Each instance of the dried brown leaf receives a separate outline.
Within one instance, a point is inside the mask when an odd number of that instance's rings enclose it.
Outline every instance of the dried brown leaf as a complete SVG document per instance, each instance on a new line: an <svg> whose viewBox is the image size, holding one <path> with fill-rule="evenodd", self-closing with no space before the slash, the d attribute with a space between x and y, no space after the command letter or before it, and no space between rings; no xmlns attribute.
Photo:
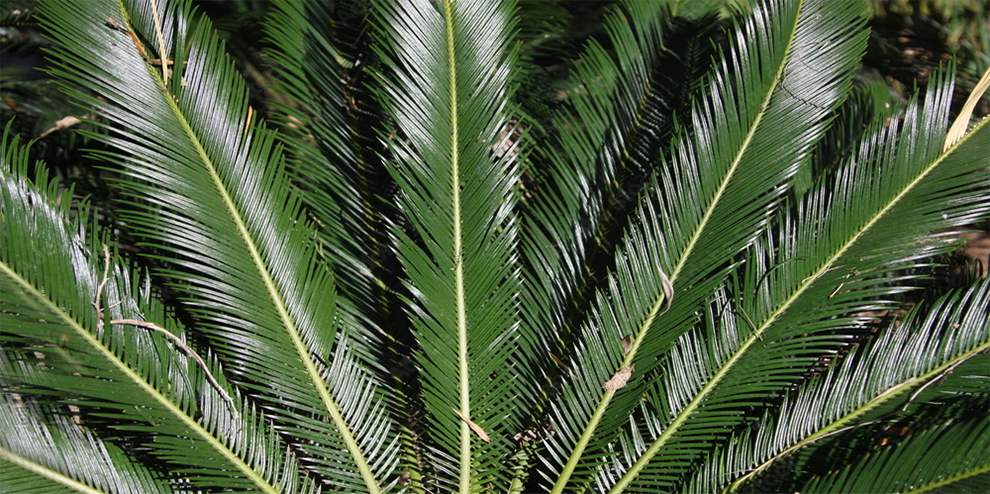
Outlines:
<svg viewBox="0 0 990 494"><path fill-rule="evenodd" d="M486 442L490 442L490 438L483 428L482 428L466 416L456 409L451 409L465 422L466 422L471 429L478 434L480 438Z"/></svg>
<svg viewBox="0 0 990 494"><path fill-rule="evenodd" d="M79 118L72 116L67 116L55 122L54 126L39 134L36 138L39 139L43 138L49 135L54 132L66 129L82 122Z"/></svg>
<svg viewBox="0 0 990 494"><path fill-rule="evenodd" d="M658 269L661 279L662 287L664 292L666 304L666 309L664 310L669 310L671 307L674 294L674 289L672 283L667 275L662 270Z"/></svg>
<svg viewBox="0 0 990 494"><path fill-rule="evenodd" d="M620 342L622 346L623 350L623 357L631 350L632 344L634 340L632 333L624 337Z"/></svg>

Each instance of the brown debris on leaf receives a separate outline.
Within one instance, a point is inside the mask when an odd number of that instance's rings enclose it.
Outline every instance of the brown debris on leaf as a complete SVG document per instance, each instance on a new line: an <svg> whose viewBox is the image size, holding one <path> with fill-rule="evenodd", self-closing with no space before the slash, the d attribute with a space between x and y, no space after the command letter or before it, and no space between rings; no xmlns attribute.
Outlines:
<svg viewBox="0 0 990 494"><path fill-rule="evenodd" d="M623 349L623 356L628 354L632 347L633 339L633 334L627 334L620 342Z"/></svg>
<svg viewBox="0 0 990 494"><path fill-rule="evenodd" d="M616 372L611 379L605 382L604 387L605 389L615 391L625 387L633 372L633 367L626 367Z"/></svg>
<svg viewBox="0 0 990 494"><path fill-rule="evenodd" d="M480 438L486 442L490 442L490 439L487 433L478 425L456 409L451 408L458 416L461 419L475 432L479 435Z"/></svg>

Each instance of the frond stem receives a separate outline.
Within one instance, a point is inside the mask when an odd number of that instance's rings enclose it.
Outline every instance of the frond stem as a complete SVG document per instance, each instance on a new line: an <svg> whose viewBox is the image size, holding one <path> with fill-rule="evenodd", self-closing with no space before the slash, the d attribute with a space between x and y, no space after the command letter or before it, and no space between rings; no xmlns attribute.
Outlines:
<svg viewBox="0 0 990 494"><path fill-rule="evenodd" d="M157 5L157 0L150 0L151 9L153 18L156 35L159 46L159 57L162 62L162 75L165 87L168 85L169 70L167 61L169 57L165 51L165 45L162 27Z"/></svg>
<svg viewBox="0 0 990 494"><path fill-rule="evenodd" d="M461 225L461 216L458 111L457 67L452 0L444 2L446 28L447 34L449 93L451 113L451 174L454 274L457 334L458 340L459 403L461 416L469 419L471 415L470 392L470 371L468 359L468 338L463 263L463 245ZM472 480L471 449L471 431L467 420L460 420L460 464L459 486L461 494L470 494Z"/></svg>
<svg viewBox="0 0 990 494"><path fill-rule="evenodd" d="M0 447L0 458L24 469L35 473L43 477L66 486L76 491L86 494L100 494L106 492L101 490L97 490L70 477L62 473L47 467L7 449Z"/></svg>

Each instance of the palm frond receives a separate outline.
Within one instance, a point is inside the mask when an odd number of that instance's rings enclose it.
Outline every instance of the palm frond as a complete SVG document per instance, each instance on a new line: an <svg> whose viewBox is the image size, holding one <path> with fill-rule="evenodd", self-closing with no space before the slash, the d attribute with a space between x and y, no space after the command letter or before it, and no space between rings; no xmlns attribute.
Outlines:
<svg viewBox="0 0 990 494"><path fill-rule="evenodd" d="M292 148L295 157L294 172L306 193L300 196L318 222L318 228L340 291L337 302L344 324L366 334L370 338L381 339L388 329L389 337L395 337L396 321L393 289L398 282L391 276L394 260L387 237L389 219L394 220L396 215L387 212L395 188L382 162L375 128L385 116L365 87L368 68L374 65L374 55L368 46L367 7L360 2L327 3L323 2L288 1L276 3L266 26L273 47L269 56L276 64L280 82L279 92L287 102L275 102L284 114L285 143Z"/></svg>
<svg viewBox="0 0 990 494"><path fill-rule="evenodd" d="M171 492L168 483L157 473L137 463L118 448L101 440L87 430L81 428L65 417L56 415L47 420L40 417L41 412L28 403L17 401L13 395L5 394L0 400L0 424L5 432L0 442L0 478L4 479L4 489L25 493L58 492L67 487L79 492L95 493L102 492L126 493L130 492L165 493Z"/></svg>
<svg viewBox="0 0 990 494"><path fill-rule="evenodd" d="M10 357L16 357L13 348L35 343L28 338L15 337L15 329L25 329L24 320L13 320L8 314L18 307L30 322L33 315L56 315L45 310L42 304L32 303L14 295L25 291L14 283L18 274L11 255L2 255L3 274L0 283L4 304L2 311L4 324L0 336L4 349L0 356L0 384L5 392L0 402L0 426L5 431L0 441L0 478L4 479L5 488L25 492L57 492L68 487L83 492L100 492L90 486L111 492L169 492L168 485L157 474L125 457L119 449L100 440L88 431L77 426L62 416L52 415L48 421L39 406L32 403L28 394L20 395L15 393L20 384L12 381ZM46 226L66 229L61 232L48 230L50 241L63 240L73 235L65 216L71 200L71 190L60 194L54 181L49 182L42 167L36 180L45 190L34 190L23 179L28 163L28 148L9 139L10 121L0 143L0 168L5 186L0 197L0 211L5 220L4 232L17 233L17 223L11 213L16 213L28 202L38 201L49 206L62 199L67 208L53 208L50 214L33 219ZM57 334L36 321L26 326L43 334ZM5 234L0 253L18 249L8 243L11 238ZM31 245L46 239L33 236ZM50 250L56 245L45 243ZM21 308L20 301L29 303Z"/></svg>
<svg viewBox="0 0 990 494"><path fill-rule="evenodd" d="M987 415L983 415L963 421L952 420L924 430L912 431L911 435L897 442L897 447L878 448L839 471L829 473L807 483L807 490L817 492L914 492L975 493L985 491L990 470L990 455L986 446L990 438Z"/></svg>
<svg viewBox="0 0 990 494"><path fill-rule="evenodd" d="M539 345L562 357L562 345L573 339L572 329L611 266L609 261L621 237L622 230L656 166L660 149L670 144L677 119L687 117L692 98L710 64L711 46L708 40L716 25L711 18L673 24L659 2L628 2L610 11L605 29L614 48L614 55L596 42L590 42L574 75L576 86L567 100L573 104L560 115L559 153L555 147L536 146L534 187L541 192L524 203L523 253L533 264L523 305L527 322L540 339ZM552 366L552 360L543 355L539 361Z"/></svg>
<svg viewBox="0 0 990 494"><path fill-rule="evenodd" d="M403 445L416 445L409 435L416 435L413 405L418 396L413 366L408 365L412 343L401 301L402 288L398 276L401 272L389 238L389 224L401 221L392 203L397 187L387 172L381 153L385 150L376 133L383 128L389 128L386 115L369 91L368 79L378 63L370 48L369 2L333 2L287 1L274 4L266 29L274 49L269 52L280 81L278 89L284 100L275 103L284 113L282 124L286 143L296 160L291 166L303 193L300 197L312 216L335 278L339 324L361 336L354 342L363 346L358 350L377 361L376 369L392 395L389 410L404 436Z"/></svg>
<svg viewBox="0 0 990 494"><path fill-rule="evenodd" d="M554 282L546 286L537 278L530 289L539 300L550 296L560 287L578 286L583 275L582 267L588 263L591 238L600 232L599 223L605 220L609 191L613 189L616 176L621 170L630 145L626 139L646 125L662 126L665 122L645 121L653 109L663 119L670 116L656 108L671 103L665 100L653 105L645 104L652 94L650 83L662 50L663 27L666 21L663 10L654 3L634 2L628 12L632 19L626 19L623 10L615 9L608 15L608 33L620 45L615 60L599 43L591 43L582 55L584 62L574 74L576 88L570 99L574 108L562 115L560 145L568 154L556 153L554 148L536 149L550 154L539 158L548 169L536 169L535 185L540 191L526 211L533 226L528 226L525 248L532 253L531 258L549 257L544 266L536 262L536 268L546 271L543 277ZM553 312L563 312L567 299L546 304L540 303L529 309L537 318L542 312L549 312L545 325L560 326L564 316ZM630 166L649 166L649 159ZM661 137L648 143L655 145ZM536 290L551 292L543 295Z"/></svg>
<svg viewBox="0 0 990 494"><path fill-rule="evenodd" d="M353 365L349 375L331 375L322 354L360 362L349 333L336 331L332 276L317 252L313 230L302 217L300 201L290 184L274 133L248 118L247 91L208 21L201 19L194 25L188 2L143 1L93 3L82 16L72 5L56 2L46 3L46 26L61 48L55 50L61 64L53 73L66 82L100 93L99 99L71 89L78 99L98 110L111 135L103 140L115 151L103 157L122 166L125 177L120 184L135 198L136 210L127 217L128 226L151 247L170 254L160 256L170 267L161 274L184 279L177 288L186 294L185 307L196 316L198 329L213 341L221 359L270 416L284 418L296 449L313 453L312 469L332 476L342 487L380 491L382 479L391 474L394 461L377 462L375 470L363 451L375 451L389 459L394 435L379 416L384 406L383 392L365 365ZM342 408L341 397L356 394L366 399L350 401L351 409ZM355 425L374 423L384 431ZM335 425L328 432L325 420Z"/></svg>
<svg viewBox="0 0 990 494"><path fill-rule="evenodd" d="M879 136L860 149L858 159L847 165L834 185L822 184L799 209L799 218L793 222L785 215L776 241L755 246L761 253L749 257L745 283L735 291L739 301L733 315L738 332L725 353L706 358L706 382L675 405L672 423L692 428L673 435L677 428L669 425L625 475L628 479L640 469L651 482L676 482L677 473L668 462L683 459L689 438L696 433L699 455L716 430L728 431L754 421L743 413L744 406L764 407L768 396L780 395L796 383L795 366L811 368L824 357L835 353L856 335L860 312L894 307L896 295L912 289L922 273L904 271L925 266L927 258L952 248L934 230L964 225L986 215L990 204L987 178L974 175L981 165L979 156L987 154L986 126L976 128L964 143L942 155L940 145L947 123L947 100L952 85L937 77L927 97L925 118L916 104L909 108L903 130L882 127L886 119L878 119L873 129ZM667 380L665 396L684 395L678 382ZM863 175L883 182L870 185L873 194L865 194ZM665 411L671 404L656 399L654 408ZM899 143L909 139L918 147L902 149ZM671 371L682 363L672 360L666 370ZM944 201L961 206L947 208Z"/></svg>
<svg viewBox="0 0 990 494"><path fill-rule="evenodd" d="M990 420L985 415L978 419L960 423L955 421L946 423L941 426L919 432L900 442L897 448L882 449L849 466L844 470L826 475L807 484L807 491L830 493L867 492L913 492L976 493L985 491L990 470L990 454L986 446L990 439Z"/></svg>
<svg viewBox="0 0 990 494"><path fill-rule="evenodd" d="M156 321L179 341L185 340L184 330L165 317L162 307L151 302L148 287L101 249L99 238L92 233L85 204L74 211L76 218L70 221L71 189L60 193L41 165L29 182L25 152L9 151L5 133L0 212L6 220L0 244L0 291L4 294L0 320L0 341L4 341L0 382L8 393L18 393L26 400L52 393L58 406L99 407L91 412L94 416L129 420L126 430L140 434L158 433L166 436L149 445L153 455L171 463L177 472L185 472L193 478L237 489L255 489L277 493L281 489L313 491L300 475L302 468L271 429L261 423L261 416L228 397L233 393L228 384L206 377L222 375L215 359L208 358L200 364L161 335L119 324L123 319L146 319ZM50 456L56 453L50 445L38 444L37 455ZM79 476L75 470L60 470L62 476ZM112 458L101 456L120 468L121 464ZM58 430L62 424L55 419L50 425ZM36 482L28 476L25 486Z"/></svg>
<svg viewBox="0 0 990 494"><path fill-rule="evenodd" d="M917 406L934 402L944 406L947 392L957 399L974 386L973 379L985 373L986 360L971 367L968 373L961 365L980 356L990 345L989 321L986 311L972 310L990 304L990 282L983 280L969 289L949 293L936 303L926 316L919 305L901 322L887 329L874 340L848 354L826 371L785 397L782 403L767 411L754 428L748 428L731 442L731 453L726 448L714 455L708 464L695 473L690 483L692 492L716 492L729 485L729 490L769 488L768 482L759 474L787 460L788 456L805 447L824 445L826 437L849 444L841 435L865 432L875 442L880 435L870 425L888 427L899 422L897 415L917 415L917 409L907 414L906 405ZM905 489L903 471L888 470L889 474L868 476L875 485L855 492L885 492ZM958 453L971 459L980 451L962 448ZM961 387L941 382L949 372ZM939 391L926 396L921 393L932 384ZM886 407L887 411L881 418L870 412ZM797 487L801 490L820 491L826 483L815 488ZM945 472L944 467L931 465L933 471ZM823 462L823 455L817 455L819 464ZM789 463L788 469L800 468ZM841 465L857 463L846 460Z"/></svg>
<svg viewBox="0 0 990 494"><path fill-rule="evenodd" d="M515 377L511 356L516 352L518 333L516 318L519 283L516 248L515 200L512 192L519 175L511 153L499 155L492 151L509 120L514 49L506 44L513 27L513 2L423 2L379 3L375 5L385 70L381 82L381 100L401 133L389 142L389 151L394 160L392 174L400 188L398 204L412 231L395 229L396 246L411 295L408 308L421 353L416 357L422 369L424 402L429 411L437 465L459 477L459 491L468 492L482 484L505 481L495 464L509 453L512 431L518 430L519 414L513 399L526 385Z"/></svg>
<svg viewBox="0 0 990 494"><path fill-rule="evenodd" d="M651 193L639 211L623 249L617 255L616 275L610 282L609 291L599 296L590 322L582 327L582 348L578 350L569 367L594 373L565 384L564 399L555 411L553 447L570 458L554 490L564 489L571 469L593 471L598 460L582 463L581 456L586 449L603 451L627 420L649 382L658 377L651 371L661 362L656 358L696 322L698 310L718 286L734 256L755 240L795 171L825 129L826 117L847 89L851 68L864 47L865 35L856 32L863 23L861 4L829 4L827 17L820 3L767 2L737 29L735 42L711 82L710 92L697 104L693 119L693 134L683 139L655 185L664 191ZM636 387L618 394L621 399L611 408L617 390L600 387L614 375L632 369ZM678 429L682 417L665 433L665 437ZM619 342L627 337L631 342L625 351ZM830 50L818 49L828 43Z"/></svg>

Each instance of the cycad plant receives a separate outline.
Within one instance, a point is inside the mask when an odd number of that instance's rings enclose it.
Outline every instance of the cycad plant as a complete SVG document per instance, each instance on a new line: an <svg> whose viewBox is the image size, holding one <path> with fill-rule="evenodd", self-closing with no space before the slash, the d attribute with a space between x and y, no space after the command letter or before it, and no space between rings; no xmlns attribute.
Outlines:
<svg viewBox="0 0 990 494"><path fill-rule="evenodd" d="M374 0L370 2L274 1L265 31L276 76L273 123L256 118L243 80L208 19L176 0L50 0L39 6L42 26L52 41L52 72L91 122L88 133L120 192L110 211L77 197L13 138L3 137L0 254L0 385L0 485L5 492L588 492L794 492L981 491L990 486L989 414L990 285L978 266L944 269L962 231L990 219L990 124L981 120L960 137L948 137L951 67L932 76L926 91L906 102L893 101L882 87L852 80L866 41L866 5L858 0L766 0L721 22L711 11L719 2L627 1L609 7L604 36L590 39L576 55L563 96L553 94L532 48L553 25L554 5L514 0Z"/></svg>

